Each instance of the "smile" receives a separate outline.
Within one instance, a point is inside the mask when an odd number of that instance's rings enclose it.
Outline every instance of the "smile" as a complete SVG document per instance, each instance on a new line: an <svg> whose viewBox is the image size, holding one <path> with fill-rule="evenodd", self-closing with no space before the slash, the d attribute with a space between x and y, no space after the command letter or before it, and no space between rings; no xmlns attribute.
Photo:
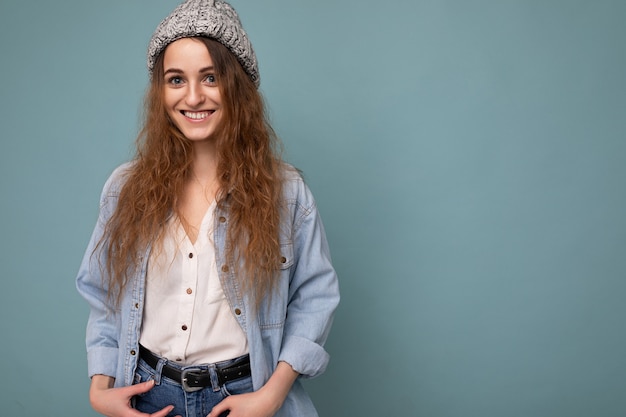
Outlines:
<svg viewBox="0 0 626 417"><path fill-rule="evenodd" d="M185 111L181 111L182 114L186 117L195 120L202 120L210 116L214 111L205 111L199 112Z"/></svg>

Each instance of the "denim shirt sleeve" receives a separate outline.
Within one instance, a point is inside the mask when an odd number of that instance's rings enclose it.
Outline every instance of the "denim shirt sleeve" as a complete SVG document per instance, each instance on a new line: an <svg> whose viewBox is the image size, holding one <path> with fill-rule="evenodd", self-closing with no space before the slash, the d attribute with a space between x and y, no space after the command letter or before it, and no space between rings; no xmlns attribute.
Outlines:
<svg viewBox="0 0 626 417"><path fill-rule="evenodd" d="M103 235L107 221L113 213L118 197L121 177L126 167L123 165L116 170L107 181L103 189L100 200L100 209L98 219L79 269L76 281L77 290L90 306L90 312L87 325L86 338L86 343L88 359L88 372L90 377L96 374L100 374L115 377L118 364L118 344L120 315L110 303L107 294L106 281L103 276L104 268L106 261L102 245L98 245Z"/></svg>
<svg viewBox="0 0 626 417"><path fill-rule="evenodd" d="M279 360L289 363L293 369L305 377L315 377L324 372L329 361L329 355L323 347L331 327L334 313L339 301L339 287L337 277L333 267L324 228L311 192L298 174L298 179L287 180L292 184L288 187L287 203L293 211L292 218L293 264L291 268L288 296L287 311Z"/></svg>

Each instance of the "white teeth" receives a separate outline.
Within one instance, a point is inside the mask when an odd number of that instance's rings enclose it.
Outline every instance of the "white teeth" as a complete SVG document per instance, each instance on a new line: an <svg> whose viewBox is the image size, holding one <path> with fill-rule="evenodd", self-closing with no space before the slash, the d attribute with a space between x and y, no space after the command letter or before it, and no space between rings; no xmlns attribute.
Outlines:
<svg viewBox="0 0 626 417"><path fill-rule="evenodd" d="M209 112L205 111L206 112L196 112L184 111L183 114L187 117L192 119L199 120L203 119L209 116Z"/></svg>

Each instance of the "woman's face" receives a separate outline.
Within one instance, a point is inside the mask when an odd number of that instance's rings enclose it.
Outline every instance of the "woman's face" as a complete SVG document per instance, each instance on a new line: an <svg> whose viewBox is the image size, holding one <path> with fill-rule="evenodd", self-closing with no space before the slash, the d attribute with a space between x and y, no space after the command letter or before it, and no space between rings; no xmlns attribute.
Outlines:
<svg viewBox="0 0 626 417"><path fill-rule="evenodd" d="M221 116L221 98L211 57L206 47L201 41L190 38L183 38L168 45L164 53L164 101L166 109L171 119L185 137L192 141L207 141L215 131Z"/></svg>

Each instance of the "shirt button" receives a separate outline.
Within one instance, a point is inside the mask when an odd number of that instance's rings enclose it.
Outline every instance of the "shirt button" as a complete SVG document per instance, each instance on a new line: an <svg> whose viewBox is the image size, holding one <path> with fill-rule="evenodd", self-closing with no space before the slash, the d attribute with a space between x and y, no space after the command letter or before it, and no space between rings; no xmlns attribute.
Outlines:
<svg viewBox="0 0 626 417"><path fill-rule="evenodd" d="M192 292L193 292L191 288L188 288L186 291L187 294L192 294Z"/></svg>
<svg viewBox="0 0 626 417"><path fill-rule="evenodd" d="M220 216L219 220L221 223L225 223L226 222L226 218L224 216Z"/></svg>
<svg viewBox="0 0 626 417"><path fill-rule="evenodd" d="M184 331L186 331L188 329L187 325L182 325L181 329Z"/></svg>
<svg viewBox="0 0 626 417"><path fill-rule="evenodd" d="M238 308L235 309L235 313L237 316L241 315L241 310Z"/></svg>
<svg viewBox="0 0 626 417"><path fill-rule="evenodd" d="M282 256L280 262L281 260L281 263L285 264L287 261L286 257Z"/></svg>
<svg viewBox="0 0 626 417"><path fill-rule="evenodd" d="M192 259L194 255L192 254L194 253L189 253L188 257L191 259L191 257Z"/></svg>
<svg viewBox="0 0 626 417"><path fill-rule="evenodd" d="M135 350L131 350L130 353L133 357L134 356L136 355L136 351Z"/></svg>
<svg viewBox="0 0 626 417"><path fill-rule="evenodd" d="M224 272L228 272L229 270L229 269L228 265L223 265L221 269Z"/></svg>

